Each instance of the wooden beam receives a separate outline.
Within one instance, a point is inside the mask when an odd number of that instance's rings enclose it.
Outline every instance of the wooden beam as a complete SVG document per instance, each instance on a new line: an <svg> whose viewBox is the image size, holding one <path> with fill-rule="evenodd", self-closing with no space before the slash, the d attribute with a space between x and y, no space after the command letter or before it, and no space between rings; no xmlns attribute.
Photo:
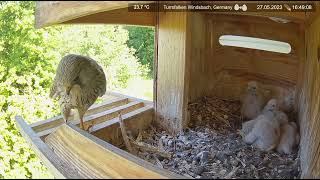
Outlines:
<svg viewBox="0 0 320 180"><path fill-rule="evenodd" d="M38 1L36 2L35 19L36 17L35 24L36 28L44 27L56 24L58 24L75 19L94 14L102 12L115 10L128 7L129 3L135 2L136 3L151 3L147 1ZM128 15L127 13L122 15ZM128 18L130 17L125 17Z"/></svg>
<svg viewBox="0 0 320 180"><path fill-rule="evenodd" d="M158 39L158 48L157 81L156 120L158 124L169 131L180 131L186 126L188 121L187 110L187 100L189 81L188 74L189 76L190 46L189 47L191 41L189 27L190 29L190 12L159 12Z"/></svg>
<svg viewBox="0 0 320 180"><path fill-rule="evenodd" d="M147 178L151 179L176 178L180 178L182 177L168 171L157 168L152 164L130 154L92 135L91 135L75 126L71 125L69 126L63 125L57 130L46 138L46 143L62 158L66 160L76 168L82 176L89 178L119 178L138 179Z"/></svg>
<svg viewBox="0 0 320 180"><path fill-rule="evenodd" d="M86 129L88 126L92 126L114 118L117 117L119 112L124 113L122 114L127 113L144 106L144 104L143 102L138 102L136 101L120 106L104 111L84 117L84 125ZM55 131L63 122L60 124L54 124L57 125L49 128L44 127L43 130L38 132L37 135L40 137L48 135ZM78 120L74 120L69 122L73 124L79 126L80 121Z"/></svg>
<svg viewBox="0 0 320 180"><path fill-rule="evenodd" d="M155 19L156 23L154 31L154 59L153 66L154 64L153 71L153 95L154 109L157 109L157 92L158 86L157 82L158 76L158 54L159 36L159 13L155 13Z"/></svg>
<svg viewBox="0 0 320 180"><path fill-rule="evenodd" d="M120 24L130 25L151 26L155 26L155 21L154 12L130 12L129 13L128 8L124 8L120 9L117 9L109 11L102 12L78 18L63 22L63 24Z"/></svg>
<svg viewBox="0 0 320 180"><path fill-rule="evenodd" d="M130 99L129 100L129 102L136 101L140 101L148 105L152 105L153 103L152 101L148 100L142 99L135 97L127 95L112 91L108 91L108 95L119 97L126 98Z"/></svg>
<svg viewBox="0 0 320 180"><path fill-rule="evenodd" d="M319 53L320 45L320 16L317 16L306 29L305 35L306 51L306 58L301 65L303 70L298 73L301 78L301 86L299 94L299 119L301 139L300 140L300 146L301 172L301 178L316 179L320 178L320 138L319 140L320 132L320 77L319 79L320 69Z"/></svg>
<svg viewBox="0 0 320 180"><path fill-rule="evenodd" d="M59 126L44 130L37 133L35 134L43 140L49 135L53 132L57 130L60 126L59 124Z"/></svg>
<svg viewBox="0 0 320 180"><path fill-rule="evenodd" d="M122 97L123 98L118 98L108 101L103 102L98 104L95 104L91 106L85 115L85 116L89 116L90 115L95 114L104 110L110 109L117 106L123 105L127 103L128 103L128 98ZM64 123L64 121L62 115L60 115L50 119L37 122L30 125L30 126L35 132L39 132L52 128L56 127Z"/></svg>
<svg viewBox="0 0 320 180"><path fill-rule="evenodd" d="M136 109L140 108L144 106L144 104L143 102L135 101L122 106L116 107L112 109L105 111L92 115L85 117L84 118L84 125L85 127L90 126L92 126L96 124L101 123L105 121L109 120L118 116L118 113L127 113ZM75 121L76 125L79 125L79 121Z"/></svg>
<svg viewBox="0 0 320 180"><path fill-rule="evenodd" d="M75 179L79 179L83 178L83 177L79 175L79 173L70 167L66 162L62 160L52 151L48 145L43 142L27 124L20 116L15 116L16 124L21 134L33 150L35 153L42 161L47 167L52 174L53 174L55 178L62 179L60 178L66 179L70 179L68 178Z"/></svg>
<svg viewBox="0 0 320 180"><path fill-rule="evenodd" d="M146 106L144 107L143 107L125 114L122 114L122 117L123 121L128 121L138 117L139 116L143 113L147 112L151 112L153 111L153 107L151 106ZM113 125L114 124L118 124L119 120L119 118L117 117L107 121L97 124L93 125L91 131L93 133L100 130ZM152 120L152 117L151 118Z"/></svg>
<svg viewBox="0 0 320 180"><path fill-rule="evenodd" d="M316 18L320 16L320 2L312 2L315 3L316 9L316 11L314 12L306 12L306 16L305 14L306 18L305 25L308 26L310 26L316 19Z"/></svg>

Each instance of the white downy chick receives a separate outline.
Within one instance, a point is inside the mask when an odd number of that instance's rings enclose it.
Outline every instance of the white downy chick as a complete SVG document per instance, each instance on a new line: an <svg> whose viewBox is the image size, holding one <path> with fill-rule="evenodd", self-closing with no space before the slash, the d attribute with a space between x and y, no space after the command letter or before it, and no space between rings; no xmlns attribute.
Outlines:
<svg viewBox="0 0 320 180"><path fill-rule="evenodd" d="M287 123L281 126L281 136L280 141L277 147L277 150L279 153L290 154L292 153L296 145L297 146L299 143L300 137L295 122L289 122L291 123Z"/></svg>
<svg viewBox="0 0 320 180"><path fill-rule="evenodd" d="M257 117L261 112L261 110L263 106L263 96L258 90L258 86L256 82L254 81L250 81L248 84L247 90L246 93L243 98L242 103L241 112L241 116L246 119L253 119Z"/></svg>
<svg viewBox="0 0 320 180"><path fill-rule="evenodd" d="M274 149L277 145L279 140L280 134L280 125L278 121L275 117L276 117L276 113L278 110L277 101L276 99L272 99L270 100L269 100L263 111L263 113L256 118L256 122L251 132L246 135L244 139L245 143L250 144L252 144L259 149L263 151L268 151Z"/></svg>

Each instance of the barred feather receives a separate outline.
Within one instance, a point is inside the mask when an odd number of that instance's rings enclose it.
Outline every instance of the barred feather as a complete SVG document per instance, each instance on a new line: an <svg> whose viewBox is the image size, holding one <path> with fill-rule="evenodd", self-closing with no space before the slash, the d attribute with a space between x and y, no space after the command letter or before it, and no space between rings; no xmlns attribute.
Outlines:
<svg viewBox="0 0 320 180"><path fill-rule="evenodd" d="M88 57L74 54L69 54L61 59L56 72L56 76L53 84L50 90L50 98L59 97L60 103L62 114L70 112L70 108L77 108L81 118L84 114L89 108L96 100L99 96L103 96L106 91L106 78L102 68L96 61ZM68 96L64 90L66 86L71 86L70 94Z"/></svg>

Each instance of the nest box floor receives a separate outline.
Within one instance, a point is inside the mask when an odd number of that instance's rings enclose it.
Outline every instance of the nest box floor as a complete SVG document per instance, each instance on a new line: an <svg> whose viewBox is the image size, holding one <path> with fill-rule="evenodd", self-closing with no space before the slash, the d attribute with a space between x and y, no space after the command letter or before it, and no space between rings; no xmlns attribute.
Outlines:
<svg viewBox="0 0 320 180"><path fill-rule="evenodd" d="M188 129L184 132L175 136L169 134L164 131L158 130L152 127L145 131L140 133L136 140L157 148L161 152L169 153L173 156L169 158L162 155L163 153L151 152L143 148L138 148L138 156L160 167L191 178L293 178L295 179L300 177L300 161L297 150L291 155L283 155L274 151L268 152L263 152L251 146L244 143L239 133L241 128L240 113L240 102L233 102L211 97L204 97L193 103L189 104L189 110L191 114L191 121Z"/></svg>

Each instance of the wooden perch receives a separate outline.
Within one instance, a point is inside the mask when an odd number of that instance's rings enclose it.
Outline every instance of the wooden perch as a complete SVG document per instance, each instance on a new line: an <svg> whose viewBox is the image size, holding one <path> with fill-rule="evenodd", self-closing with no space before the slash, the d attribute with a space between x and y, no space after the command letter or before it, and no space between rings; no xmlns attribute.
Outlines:
<svg viewBox="0 0 320 180"><path fill-rule="evenodd" d="M146 151L150 152L155 153L161 156L169 159L171 158L171 154L167 152L161 151L157 148L149 144L143 142L139 142L132 140L132 143L145 151Z"/></svg>
<svg viewBox="0 0 320 180"><path fill-rule="evenodd" d="M136 140L133 139L133 137L129 137L126 132L127 132L124 124L120 112L119 114L119 122L121 131L126 147L129 151L131 153L135 155L137 155L136 151L132 148L131 143L143 150L146 151L150 152L155 153L165 158L169 158L170 159L172 157L170 153L164 151L158 150L160 149L151 145L140 141L140 140L142 137L141 133L140 132Z"/></svg>
<svg viewBox="0 0 320 180"><path fill-rule="evenodd" d="M125 126L122 119L121 113L119 113L119 123L122 135L123 138L127 149L129 150L129 152L135 155L136 155L136 154L129 141L129 139L127 135Z"/></svg>

